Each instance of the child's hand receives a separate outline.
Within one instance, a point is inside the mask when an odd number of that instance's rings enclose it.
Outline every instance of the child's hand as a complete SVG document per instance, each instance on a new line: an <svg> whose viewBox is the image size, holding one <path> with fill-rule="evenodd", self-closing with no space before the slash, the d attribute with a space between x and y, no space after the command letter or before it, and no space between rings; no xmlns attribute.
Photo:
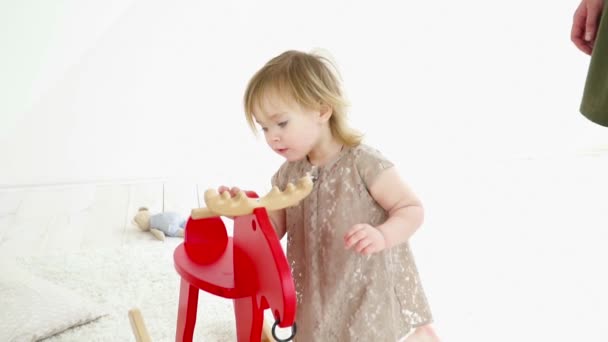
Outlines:
<svg viewBox="0 0 608 342"><path fill-rule="evenodd" d="M232 197L236 196L241 190L237 187L234 187L230 188L226 186L220 186L217 191L218 191L219 194L223 194L221 193L228 191ZM234 220L234 217L230 216L227 217Z"/></svg>
<svg viewBox="0 0 608 342"><path fill-rule="evenodd" d="M218 189L218 193L221 194L224 192L228 191L232 197L236 196L241 190L237 187L234 187L230 188L226 186L220 186Z"/></svg>
<svg viewBox="0 0 608 342"><path fill-rule="evenodd" d="M354 246L355 251L363 255L369 255L373 253L379 252L386 248L386 242L384 236L380 230L368 224L356 224L347 232L344 238L345 244L345 248L348 249Z"/></svg>

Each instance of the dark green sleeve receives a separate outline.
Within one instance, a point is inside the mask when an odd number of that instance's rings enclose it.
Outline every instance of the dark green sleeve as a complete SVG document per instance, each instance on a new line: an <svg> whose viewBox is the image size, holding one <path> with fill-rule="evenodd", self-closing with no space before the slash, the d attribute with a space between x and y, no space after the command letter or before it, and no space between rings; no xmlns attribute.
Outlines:
<svg viewBox="0 0 608 342"><path fill-rule="evenodd" d="M599 26L595 44L592 54L587 76L581 105L580 110L583 115L593 122L603 126L608 127L608 18L607 11L608 1L605 1L602 18Z"/></svg>

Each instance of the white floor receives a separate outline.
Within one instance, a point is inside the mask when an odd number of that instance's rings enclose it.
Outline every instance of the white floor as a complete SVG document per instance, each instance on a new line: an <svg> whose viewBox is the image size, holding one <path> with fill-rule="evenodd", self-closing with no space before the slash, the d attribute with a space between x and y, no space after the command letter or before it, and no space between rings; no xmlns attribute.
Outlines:
<svg viewBox="0 0 608 342"><path fill-rule="evenodd" d="M424 174L415 176L415 188L425 203L427 215L425 225L411 241L440 335L448 341L608 341L608 266L608 152L597 151L593 153L487 163L467 163L431 168ZM152 237L135 229L130 221L139 206L148 206L152 211L171 210L186 213L203 201L197 197L204 192L195 184L165 183L111 184L86 184L33 188L5 189L0 191L0 256L36 256L83 251L91 247L125 246Z"/></svg>
<svg viewBox="0 0 608 342"><path fill-rule="evenodd" d="M174 339L179 289L179 276L173 268L173 251L183 240L179 238L168 238L164 242L156 240L150 233L141 231L133 225L132 218L140 206L147 206L154 213L163 211L176 211L187 217L191 209L199 206L197 185L176 182L164 183L110 184L83 184L7 189L0 191L0 256L3 260L12 259L26 271L57 284L101 305L106 315L96 321L54 336L49 340L60 342L82 341L85 336L87 341L134 341L126 311L132 308L140 308L153 341L169 341ZM231 301L201 293L199 299L199 310L195 337L227 342L232 340L234 322Z"/></svg>
<svg viewBox="0 0 608 342"><path fill-rule="evenodd" d="M428 295L441 333L449 341L608 341L608 154L604 150L591 153L499 162L492 164L454 165L433 171L421 194L427 206L427 219L424 227L412 241Z"/></svg>

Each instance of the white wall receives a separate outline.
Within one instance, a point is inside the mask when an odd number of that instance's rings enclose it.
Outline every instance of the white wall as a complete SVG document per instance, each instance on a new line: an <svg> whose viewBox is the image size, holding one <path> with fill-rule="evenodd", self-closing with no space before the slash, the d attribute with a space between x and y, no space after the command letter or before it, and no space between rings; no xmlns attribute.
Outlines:
<svg viewBox="0 0 608 342"><path fill-rule="evenodd" d="M607 216L605 171L608 131L584 119L578 111L588 60L569 40L570 24L576 1L522 0L495 2L485 0L379 1L221 1L66 0L62 1L4 0L0 6L0 188L36 184L154 179L195 181L213 188L220 184L234 184L260 191L268 187L269 177L282 161L251 135L242 116L241 97L247 80L265 61L286 49L309 50L318 47L330 50L340 68L352 106L352 124L367 133L368 141L396 162L404 176L420 194L428 209L425 227L416 237L417 254L440 330L447 341L604 340L608 334L604 322L608 308L604 273ZM576 158L590 150L603 158Z"/></svg>
<svg viewBox="0 0 608 342"><path fill-rule="evenodd" d="M497 158L544 153L605 143L604 132L577 113L587 60L567 39L574 1L514 1L498 4L481 0L414 2L388 1L370 2L200 1L3 1L0 10L1 39L0 88L0 186L126 179L188 177L204 183L267 184L266 177L281 161L263 148L263 142L252 137L244 123L240 100L248 77L268 59L286 49L309 50L318 47L330 50L340 68L352 103L352 123L367 133L369 140L402 165L426 159Z"/></svg>

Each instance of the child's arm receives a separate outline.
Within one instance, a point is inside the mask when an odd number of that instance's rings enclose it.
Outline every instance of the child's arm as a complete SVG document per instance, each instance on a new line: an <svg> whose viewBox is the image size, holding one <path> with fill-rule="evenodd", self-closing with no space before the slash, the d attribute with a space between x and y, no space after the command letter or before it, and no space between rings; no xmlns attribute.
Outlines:
<svg viewBox="0 0 608 342"><path fill-rule="evenodd" d="M421 202L411 189L405 184L394 166L381 173L369 189L372 196L389 214L389 218L382 224L377 227L383 234L385 239L386 244L385 248L389 248L398 245L407 241L422 224L424 217L424 212Z"/></svg>
<svg viewBox="0 0 608 342"><path fill-rule="evenodd" d="M279 209L281 210L272 211L268 211L268 215L277 234L279 240L281 240L285 234L286 233L285 210L286 209Z"/></svg>
<svg viewBox="0 0 608 342"><path fill-rule="evenodd" d="M402 180L394 166L379 174L369 189L372 196L387 212L389 216L384 223L376 227L364 223L355 225L345 236L345 245L347 249L353 247L358 252L364 254L371 254L406 242L422 224L424 215L422 206L420 201L414 193Z"/></svg>

